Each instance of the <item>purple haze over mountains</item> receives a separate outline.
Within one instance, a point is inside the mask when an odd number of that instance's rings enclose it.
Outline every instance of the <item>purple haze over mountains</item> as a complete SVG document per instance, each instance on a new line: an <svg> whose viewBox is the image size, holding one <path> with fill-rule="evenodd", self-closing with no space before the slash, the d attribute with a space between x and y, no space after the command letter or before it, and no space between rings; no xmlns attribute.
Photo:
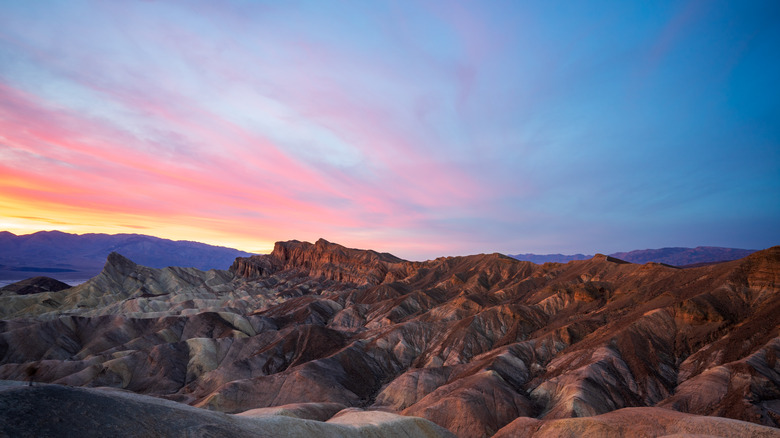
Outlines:
<svg viewBox="0 0 780 438"><path fill-rule="evenodd" d="M172 266L191 267L203 270L214 269L227 269L236 257L250 255L248 253L230 248L220 247L189 241L175 241L137 234L89 234L79 235L53 231L43 231L27 235L18 235L8 232L0 232L0 280L19 279L43 275L67 281L79 280L83 281L98 274L104 266L107 256L112 252L118 252L142 265L157 268Z"/></svg>
<svg viewBox="0 0 780 438"><path fill-rule="evenodd" d="M651 262L662 263L675 266L682 266L712 263L740 259L751 254L757 250L702 246L694 248L674 247L655 249L634 250L629 252L618 252L609 254L609 256L633 263L640 264ZM523 254L509 255L518 260L528 261L539 264L549 262L566 263L573 260L585 260L593 257L593 255L576 254L572 255L552 254L540 255L527 253Z"/></svg>
<svg viewBox="0 0 780 438"><path fill-rule="evenodd" d="M8 232L0 232L0 280L17 280L44 275L66 281L83 281L98 274L102 268L109 253L117 252L142 265L157 268L171 266L194 267L202 270L215 269L227 269L237 257L248 257L248 253L230 248L218 247L192 241L175 241L137 234L89 234L79 235L50 231L18 236ZM754 250L713 247L703 247L689 248L673 247L669 248L638 250L608 254L613 257L633 263L657 262L677 266L735 260L751 254ZM528 254L509 255L516 259L541 264L548 262L565 262L592 258L594 255Z"/></svg>

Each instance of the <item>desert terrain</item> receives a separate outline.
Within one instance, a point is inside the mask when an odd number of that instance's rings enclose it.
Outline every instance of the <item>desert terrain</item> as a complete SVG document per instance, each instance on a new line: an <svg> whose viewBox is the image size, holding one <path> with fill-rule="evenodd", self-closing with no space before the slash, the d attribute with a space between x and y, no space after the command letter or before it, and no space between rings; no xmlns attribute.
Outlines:
<svg viewBox="0 0 780 438"><path fill-rule="evenodd" d="M76 287L20 294L6 289L0 297L0 378L7 382L0 391L0 433L6 436L69 435L106 427L128 436L274 436L279 429L296 436L582 436L652 436L696 434L716 436L780 436L780 246L763 250L738 260L682 269L658 263L636 264L599 254L587 260L537 265L495 253L412 262L385 253L348 248L323 240L278 242L271 254L237 258L228 271L145 267L113 252L99 275Z"/></svg>

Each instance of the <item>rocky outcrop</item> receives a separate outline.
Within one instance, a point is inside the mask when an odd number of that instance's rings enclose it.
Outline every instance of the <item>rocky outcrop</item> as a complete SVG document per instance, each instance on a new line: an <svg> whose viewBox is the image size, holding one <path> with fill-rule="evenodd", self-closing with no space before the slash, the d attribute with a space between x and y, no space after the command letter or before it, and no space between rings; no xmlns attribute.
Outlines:
<svg viewBox="0 0 780 438"><path fill-rule="evenodd" d="M378 410L425 418L461 436L487 436L525 431L601 431L603 426L619 428L626 408L649 409L648 416L667 415L658 422L679 425L691 414L725 417L728 428L737 420L770 427L780 426L780 299L780 246L734 261L684 270L656 263L639 265L601 254L587 260L537 265L496 254L441 258L424 262L407 262L385 254L346 248L320 240L314 244L296 241L279 243L271 255L236 260L231 272L143 268L116 254L110 257L102 274L77 288L28 296L0 296L5 319L0 322L0 378L23 380L34 370L34 380L80 386L113 386L230 414L257 409L255 416L284 411L296 417L327 416L337 407ZM659 429L647 426L652 433L700 433L670 426Z"/></svg>
<svg viewBox="0 0 780 438"><path fill-rule="evenodd" d="M238 257L229 270L244 278L255 279L270 275L283 270L294 270L301 275L357 285L375 285L383 282L389 270L395 269L403 260L386 253L378 253L374 251L351 249L319 239L315 244L297 241L277 242L271 254L253 256L246 258Z"/></svg>

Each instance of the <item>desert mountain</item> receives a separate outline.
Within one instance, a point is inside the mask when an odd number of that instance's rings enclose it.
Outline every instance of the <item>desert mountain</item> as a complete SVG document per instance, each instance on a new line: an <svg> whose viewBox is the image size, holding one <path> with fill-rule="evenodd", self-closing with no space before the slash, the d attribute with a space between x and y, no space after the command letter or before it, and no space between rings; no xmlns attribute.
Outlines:
<svg viewBox="0 0 780 438"><path fill-rule="evenodd" d="M653 262L667 264L675 266L685 266L736 260L742 258L746 257L755 252L755 250L702 246L694 248L675 247L656 249L638 250L627 252L612 253L611 256L634 263L641 264Z"/></svg>
<svg viewBox="0 0 780 438"><path fill-rule="evenodd" d="M109 253L118 252L146 266L157 268L172 266L194 267L203 270L227 267L237 256L247 256L251 254L233 249L186 241L175 241L137 234L91 234L77 235L54 231L45 231L18 236L6 231L0 233L0 279L16 279L39 275L44 275L62 280L91 278L99 273Z"/></svg>
<svg viewBox="0 0 780 438"><path fill-rule="evenodd" d="M621 252L608 254L612 257L638 264L648 263L652 262L666 264L679 267L736 260L752 254L755 250L701 246L696 248L672 247L656 249L636 250L628 252ZM530 261L534 263L541 264L549 262L564 263L574 260L587 260L594 256L579 254L572 255L552 254L540 255L527 253L523 254L509 255L521 261Z"/></svg>
<svg viewBox="0 0 780 438"><path fill-rule="evenodd" d="M761 251L739 260L684 270L652 262L642 265L599 254L587 260L539 265L496 254L441 258L424 262L409 262L385 253L357 250L320 240L316 242L278 242L271 254L237 258L229 271L201 271L190 268L153 269L113 253L98 276L80 286L56 292L0 296L0 379L23 380L32 375L36 381L83 387L113 387L229 414L292 405L326 404L426 418L460 436L508 436L544 430L561 437L606 430L635 431L650 436L687 433L728 436L741 431L759 436L779 436L780 416L780 246ZM651 420L633 420L640 413Z"/></svg>

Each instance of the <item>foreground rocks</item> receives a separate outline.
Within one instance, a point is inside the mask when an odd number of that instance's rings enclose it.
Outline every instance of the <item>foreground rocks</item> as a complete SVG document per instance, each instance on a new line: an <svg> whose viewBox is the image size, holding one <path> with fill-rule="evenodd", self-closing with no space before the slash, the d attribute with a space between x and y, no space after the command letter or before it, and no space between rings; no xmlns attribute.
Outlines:
<svg viewBox="0 0 780 438"><path fill-rule="evenodd" d="M410 437L450 438L452 433L424 419L408 417L382 412L369 412L347 409L323 418L315 414L323 411L321 406L295 406L273 413L246 413L242 415L231 415L194 408L186 405L118 390L73 388L55 385L29 387L21 386L0 389L0 436L17 437L119 437L192 437L274 438L282 436L297 437L395 438ZM316 418L308 417L312 412Z"/></svg>
<svg viewBox="0 0 780 438"><path fill-rule="evenodd" d="M503 428L494 436L495 438L526 437L537 437L554 438L591 436L605 438L616 438L629 436L639 438L646 438L668 436L691 437L738 437L771 438L780 437L780 430L747 422L718 417L697 416L659 408L626 408L592 417L562 419L545 421L528 418L519 418Z"/></svg>
<svg viewBox="0 0 780 438"><path fill-rule="evenodd" d="M137 265L115 253L99 276L75 288L32 295L0 297L0 378L58 383L76 386L111 386L228 414L301 405L325 418L337 407L370 409L378 419L388 412L425 418L461 436L489 436L577 423L587 430L597 426L577 417L615 421L627 408L650 409L647 415L702 415L722 417L777 429L780 419L780 246L734 261L684 270L651 262L642 266L599 254L589 260L537 265L497 254L442 258L425 262L408 262L383 253L350 249L321 240L315 243L279 242L271 254L237 259L229 271L200 271L180 268L152 269ZM670 428L652 430L660 433L712 433Z"/></svg>

